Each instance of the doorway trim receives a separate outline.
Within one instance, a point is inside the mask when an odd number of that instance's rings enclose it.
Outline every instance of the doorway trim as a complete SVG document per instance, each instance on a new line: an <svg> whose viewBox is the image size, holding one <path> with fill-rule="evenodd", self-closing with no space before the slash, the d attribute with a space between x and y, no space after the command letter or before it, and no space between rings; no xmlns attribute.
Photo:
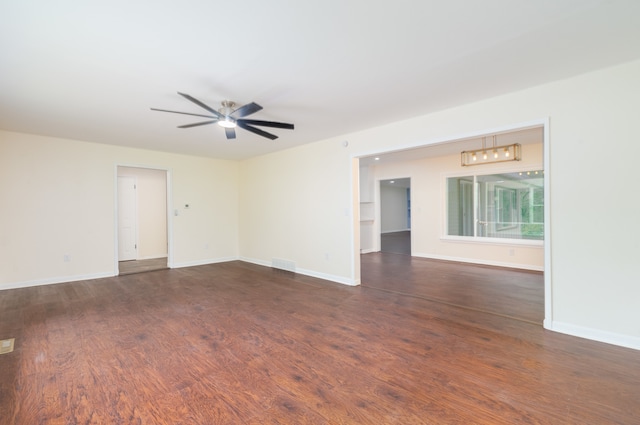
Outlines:
<svg viewBox="0 0 640 425"><path fill-rule="evenodd" d="M173 244L173 218L171 205L173 205L172 198L172 177L171 170L167 168L129 163L115 163L114 166L114 251L114 276L119 276L118 251L118 167L125 167L164 171L166 174L166 197L167 245L167 268L173 268L173 259L174 255Z"/></svg>
<svg viewBox="0 0 640 425"><path fill-rule="evenodd" d="M409 180L409 186L407 190L411 191L411 176L404 176L398 177L375 179L374 195L374 199L378 200L375 210L376 212L374 224L375 232L374 251L382 251L382 196L382 187L381 189L382 182L393 180ZM413 252L413 234L410 232L411 244L411 252ZM409 225L407 230L411 231L411 226ZM409 210L409 206L407 205L407 213Z"/></svg>
<svg viewBox="0 0 640 425"><path fill-rule="evenodd" d="M544 314L543 327L547 329L552 329L553 319L552 263L551 256L551 236L550 195L550 182L552 178L552 173L550 169L550 149L549 116L542 118L520 123L444 137L425 142L402 145L395 149L377 150L351 153L352 163L352 180L351 184L353 205L358 205L360 193L359 176L359 158L385 154L404 150L434 146L449 143L454 143L460 140L480 137L490 134L521 130L540 126L543 130L543 165L545 174L544 185L544 217L545 221L544 232L544 302L545 310ZM353 214L351 234L352 246L352 281L357 285L361 284L360 266L360 249L359 218L357 214Z"/></svg>

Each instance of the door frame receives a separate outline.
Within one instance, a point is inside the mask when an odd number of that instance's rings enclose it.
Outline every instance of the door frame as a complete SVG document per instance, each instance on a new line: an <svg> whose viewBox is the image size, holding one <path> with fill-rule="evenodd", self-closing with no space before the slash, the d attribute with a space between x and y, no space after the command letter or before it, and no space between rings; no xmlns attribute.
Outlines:
<svg viewBox="0 0 640 425"><path fill-rule="evenodd" d="M375 227L375 233L374 246L376 251L382 251L382 246L381 242L382 236L382 195L381 184L385 181L405 179L409 179L409 186L407 190L411 191L411 182L412 178L409 174L409 176L375 179L374 197L377 201L376 204L374 221ZM411 226L409 226L410 236L411 241L410 244L410 249L413 253L413 234L411 231ZM405 212L409 212L409 206L406 205L407 209Z"/></svg>
<svg viewBox="0 0 640 425"><path fill-rule="evenodd" d="M545 219L544 234L544 303L545 309L543 327L551 330L554 319L553 302L552 262L551 249L552 242L551 237L550 190L552 175L550 164L550 120L549 116L529 121L505 125L499 127L482 130L477 130L459 134L452 134L434 139L427 142L421 141L411 143L391 149L387 147L382 149L372 149L354 152L350 155L352 164L351 183L353 211L358 211L358 204L360 195L359 174L359 158L390 153L401 150L433 146L445 143L453 143L459 140L483 136L489 134L535 127L543 127L543 165L545 174L544 185L544 215ZM360 266L360 239L358 214L352 214L351 233L351 280L355 286L361 284Z"/></svg>
<svg viewBox="0 0 640 425"><path fill-rule="evenodd" d="M171 169L167 168L129 163L114 163L114 175L113 179L114 189L114 266L114 276L119 276L118 251L118 167L125 167L156 170L166 172L166 197L167 247L167 268L173 268L173 259L174 255L173 242L173 215L171 214L172 196L172 176Z"/></svg>

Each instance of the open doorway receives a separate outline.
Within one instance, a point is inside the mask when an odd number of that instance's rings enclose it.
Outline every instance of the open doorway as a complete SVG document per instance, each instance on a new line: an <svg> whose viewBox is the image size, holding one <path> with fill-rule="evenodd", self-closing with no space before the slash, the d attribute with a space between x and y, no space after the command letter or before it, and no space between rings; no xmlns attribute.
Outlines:
<svg viewBox="0 0 640 425"><path fill-rule="evenodd" d="M409 197L411 220L411 256L388 255L380 244L370 252L362 252L355 262L359 272L355 278L364 286L404 293L466 308L471 308L540 324L551 321L551 296L549 275L545 271L549 266L549 233L546 225L548 214L548 123L544 120L526 127L506 128L495 134L498 147L515 143L522 145L522 157L519 161L468 167L461 166L461 152L482 147L485 138L490 136L484 134L393 152L379 152L360 157L356 163L362 177L363 170L368 179L358 178L360 193L368 189L374 193L372 210L377 212L373 219L374 234L386 235L382 223L382 187L377 184L399 175L412 175ZM516 180L522 180L524 175L540 173L544 176L541 187L534 187L527 191L528 197L518 197L525 192L505 180L515 172ZM495 180L496 192L488 191L490 184L482 184L487 178L485 174L502 178ZM494 220L496 232L482 234L482 228ZM453 197L449 183L452 179L461 183ZM457 211L478 211L478 217L469 214L453 214ZM539 229L542 238L531 237L531 229ZM497 239L498 234L506 234L505 238ZM481 213L490 212L485 220ZM360 225L360 233L367 230ZM462 233L452 232L454 228Z"/></svg>
<svg viewBox="0 0 640 425"><path fill-rule="evenodd" d="M163 269L168 267L167 174L167 170L117 166L117 254L118 274L123 275Z"/></svg>
<svg viewBox="0 0 640 425"><path fill-rule="evenodd" d="M380 242L381 252L385 252L398 254L411 255L411 182L410 178L400 178L396 179L380 180Z"/></svg>

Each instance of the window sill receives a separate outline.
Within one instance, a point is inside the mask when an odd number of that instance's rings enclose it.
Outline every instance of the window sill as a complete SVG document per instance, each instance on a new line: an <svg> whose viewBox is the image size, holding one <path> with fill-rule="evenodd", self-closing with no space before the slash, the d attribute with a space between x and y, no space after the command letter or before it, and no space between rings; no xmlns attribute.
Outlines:
<svg viewBox="0 0 640 425"><path fill-rule="evenodd" d="M542 240L514 239L498 238L481 237L445 236L441 236L440 240L444 242L462 243L486 245L503 245L537 247L544 248L544 241Z"/></svg>

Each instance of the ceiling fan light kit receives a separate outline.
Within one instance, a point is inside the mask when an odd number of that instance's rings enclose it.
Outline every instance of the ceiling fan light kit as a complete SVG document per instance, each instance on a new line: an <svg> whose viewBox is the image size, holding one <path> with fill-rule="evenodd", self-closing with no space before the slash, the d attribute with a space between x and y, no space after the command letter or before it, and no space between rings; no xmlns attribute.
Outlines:
<svg viewBox="0 0 640 425"><path fill-rule="evenodd" d="M230 116L234 111L235 102L230 101L226 100L222 102L222 107L219 111L225 118L220 120L216 123L220 126L226 128L235 128L237 125L236 121Z"/></svg>
<svg viewBox="0 0 640 425"><path fill-rule="evenodd" d="M237 124L233 119L229 117L225 117L225 119L224 120L220 120L216 123L220 126L226 128L234 128L238 125Z"/></svg>
<svg viewBox="0 0 640 425"><path fill-rule="evenodd" d="M228 100L222 101L222 108L216 110L207 105L195 98L185 93L178 92L178 94L195 104L209 112L211 115L198 114L153 108L150 110L208 118L210 120L178 126L178 128L188 128L216 123L225 129L225 134L227 139L235 139L236 135L235 128L238 127L258 135L274 140L279 137L256 127L256 126L287 129L294 130L294 125L292 124L270 121L247 119L242 118L264 109L254 102L245 105L235 109L235 103Z"/></svg>

